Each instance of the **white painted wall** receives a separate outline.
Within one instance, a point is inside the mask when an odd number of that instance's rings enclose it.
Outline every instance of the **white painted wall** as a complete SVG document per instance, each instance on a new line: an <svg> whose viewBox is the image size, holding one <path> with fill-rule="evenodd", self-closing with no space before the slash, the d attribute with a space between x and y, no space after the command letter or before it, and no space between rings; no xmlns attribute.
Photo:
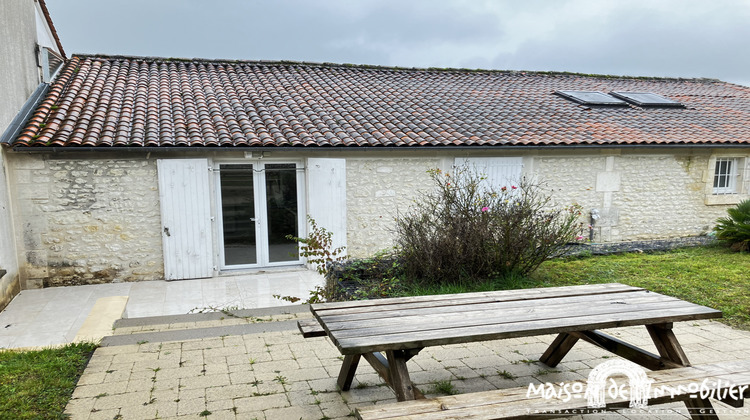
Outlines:
<svg viewBox="0 0 750 420"><path fill-rule="evenodd" d="M0 66L0 133L4 132L22 106L40 82L40 75L36 57L37 27L35 13L36 6L34 0L1 0L0 5ZM7 270L7 274L0 280L0 311L19 292L19 269L13 231L11 203L9 191L6 150L0 150L0 268Z"/></svg>

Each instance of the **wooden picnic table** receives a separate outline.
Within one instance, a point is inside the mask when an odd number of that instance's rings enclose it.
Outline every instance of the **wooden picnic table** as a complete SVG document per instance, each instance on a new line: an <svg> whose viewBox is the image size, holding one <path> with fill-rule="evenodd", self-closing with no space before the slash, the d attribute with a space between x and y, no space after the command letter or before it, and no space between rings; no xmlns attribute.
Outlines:
<svg viewBox="0 0 750 420"><path fill-rule="evenodd" d="M399 402L423 398L423 394L411 383L406 363L425 347L549 334L558 334L539 360L552 368L561 361L579 339L586 341L652 370L691 366L672 330L672 322L717 318L722 316L720 311L639 288L616 283L604 284L398 298L313 304L310 311L345 358L337 382L343 391L350 389L360 359L364 357L394 391ZM654 354L596 330L644 324L660 355Z"/></svg>

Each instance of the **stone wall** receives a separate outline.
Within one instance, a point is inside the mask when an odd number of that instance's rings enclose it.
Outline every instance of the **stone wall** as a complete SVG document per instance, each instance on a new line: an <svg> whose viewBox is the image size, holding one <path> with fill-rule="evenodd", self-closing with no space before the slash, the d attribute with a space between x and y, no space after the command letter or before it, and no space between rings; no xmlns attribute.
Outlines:
<svg viewBox="0 0 750 420"><path fill-rule="evenodd" d="M163 279L163 262L161 242L158 186L155 160L141 158L119 159L97 159L53 158L49 155L35 155L13 154L12 159L16 201L16 239L21 248L19 257L24 288L129 281Z"/></svg>
<svg viewBox="0 0 750 420"><path fill-rule="evenodd" d="M540 156L535 159L533 173L555 190L554 197L560 203L577 203L583 206L586 219L593 209L599 218L593 222L594 240L598 242L624 241L669 238L701 235L709 232L717 218L724 216L729 205L706 205L712 174L709 162L712 150L672 154L658 153L653 154L609 152L585 157L567 156Z"/></svg>
<svg viewBox="0 0 750 420"><path fill-rule="evenodd" d="M418 192L430 187L430 180L426 170L435 168L444 163L442 159L433 157L398 157L394 158L375 157L371 158L347 158L347 223L348 227L347 250L349 256L357 258L370 256L376 252L393 246L393 233L394 219L399 211L406 211L414 199L418 196Z"/></svg>
<svg viewBox="0 0 750 420"><path fill-rule="evenodd" d="M156 159L143 154L99 154L31 154L11 152L7 154L13 198L14 227L23 288L59 285L163 279L161 224ZM672 154L639 150L635 153L611 149L606 151L586 150L573 153L558 151L526 153L523 173L546 183L558 205L580 204L584 209L583 222L588 222L590 212L596 208L599 217L593 225L594 241L601 242L658 239L700 235L709 231L717 218L724 215L728 205L709 205L712 156L722 155L721 150L677 151ZM451 155L434 151L391 152L341 153L320 156L346 158L347 247L350 257L366 257L393 245L394 218L432 185L426 170L433 168L449 169L458 153ZM482 156L463 152L460 156ZM284 160L282 152L273 156ZM289 154L289 159L303 157ZM213 194L205 199L216 200Z"/></svg>
<svg viewBox="0 0 750 420"><path fill-rule="evenodd" d="M543 183L552 193L554 204L564 206L576 203L583 207L582 223L589 225L592 210L598 218L592 224L594 242L611 242L674 238L703 235L711 231L717 218L723 217L731 204L711 205L712 156L737 155L737 150L706 149L696 150L681 149L663 150L632 149L580 150L574 152L558 151L525 153L523 176L531 176ZM418 193L431 186L426 170L435 167L448 168L453 164L454 156L431 154L423 157L403 156L386 158L382 154L365 159L348 157L347 162L348 250L351 257L365 257L393 245L393 219L397 212L406 210ZM730 200L736 202L749 196L742 193ZM481 153L463 155L479 157Z"/></svg>

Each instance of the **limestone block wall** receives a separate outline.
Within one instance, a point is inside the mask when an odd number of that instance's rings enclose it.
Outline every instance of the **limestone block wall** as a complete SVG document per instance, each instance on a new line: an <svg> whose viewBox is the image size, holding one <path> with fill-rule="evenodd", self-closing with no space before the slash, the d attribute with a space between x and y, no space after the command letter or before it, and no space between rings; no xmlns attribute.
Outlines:
<svg viewBox="0 0 750 420"><path fill-rule="evenodd" d="M418 196L419 191L423 191L431 185L427 170L445 164L445 160L435 157L389 157L363 158L348 158L346 170L348 245L347 250L350 257L368 257L379 251L393 246L393 235L394 219L399 211L406 211L410 205Z"/></svg>
<svg viewBox="0 0 750 420"><path fill-rule="evenodd" d="M163 262L161 242L158 186L155 160L142 158L57 158L44 154L13 154L10 158L13 167L15 207L15 226L23 288L130 281L163 279Z"/></svg>
<svg viewBox="0 0 750 420"><path fill-rule="evenodd" d="M577 203L582 205L587 219L593 209L598 219L593 220L594 240L600 242L655 239L701 235L709 232L717 218L724 216L729 205L706 205L707 186L710 182L712 174L709 164L712 151L700 152L696 151L670 154L656 152L652 154L612 151L608 153L594 153L589 156L553 155L535 157L533 173L553 188L556 201L564 203Z"/></svg>

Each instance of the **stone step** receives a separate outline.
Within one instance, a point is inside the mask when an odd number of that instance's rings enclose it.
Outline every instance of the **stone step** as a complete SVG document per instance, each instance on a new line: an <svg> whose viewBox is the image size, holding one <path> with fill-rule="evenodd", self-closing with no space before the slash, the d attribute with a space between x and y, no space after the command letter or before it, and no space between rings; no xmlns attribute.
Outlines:
<svg viewBox="0 0 750 420"><path fill-rule="evenodd" d="M102 338L101 346L111 346L172 341L232 335L239 335L290 330L297 330L297 320L310 318L311 314L307 305L290 305L278 307L236 310L223 310L219 312L209 312L192 314L120 319L115 322L113 328L113 335Z"/></svg>

